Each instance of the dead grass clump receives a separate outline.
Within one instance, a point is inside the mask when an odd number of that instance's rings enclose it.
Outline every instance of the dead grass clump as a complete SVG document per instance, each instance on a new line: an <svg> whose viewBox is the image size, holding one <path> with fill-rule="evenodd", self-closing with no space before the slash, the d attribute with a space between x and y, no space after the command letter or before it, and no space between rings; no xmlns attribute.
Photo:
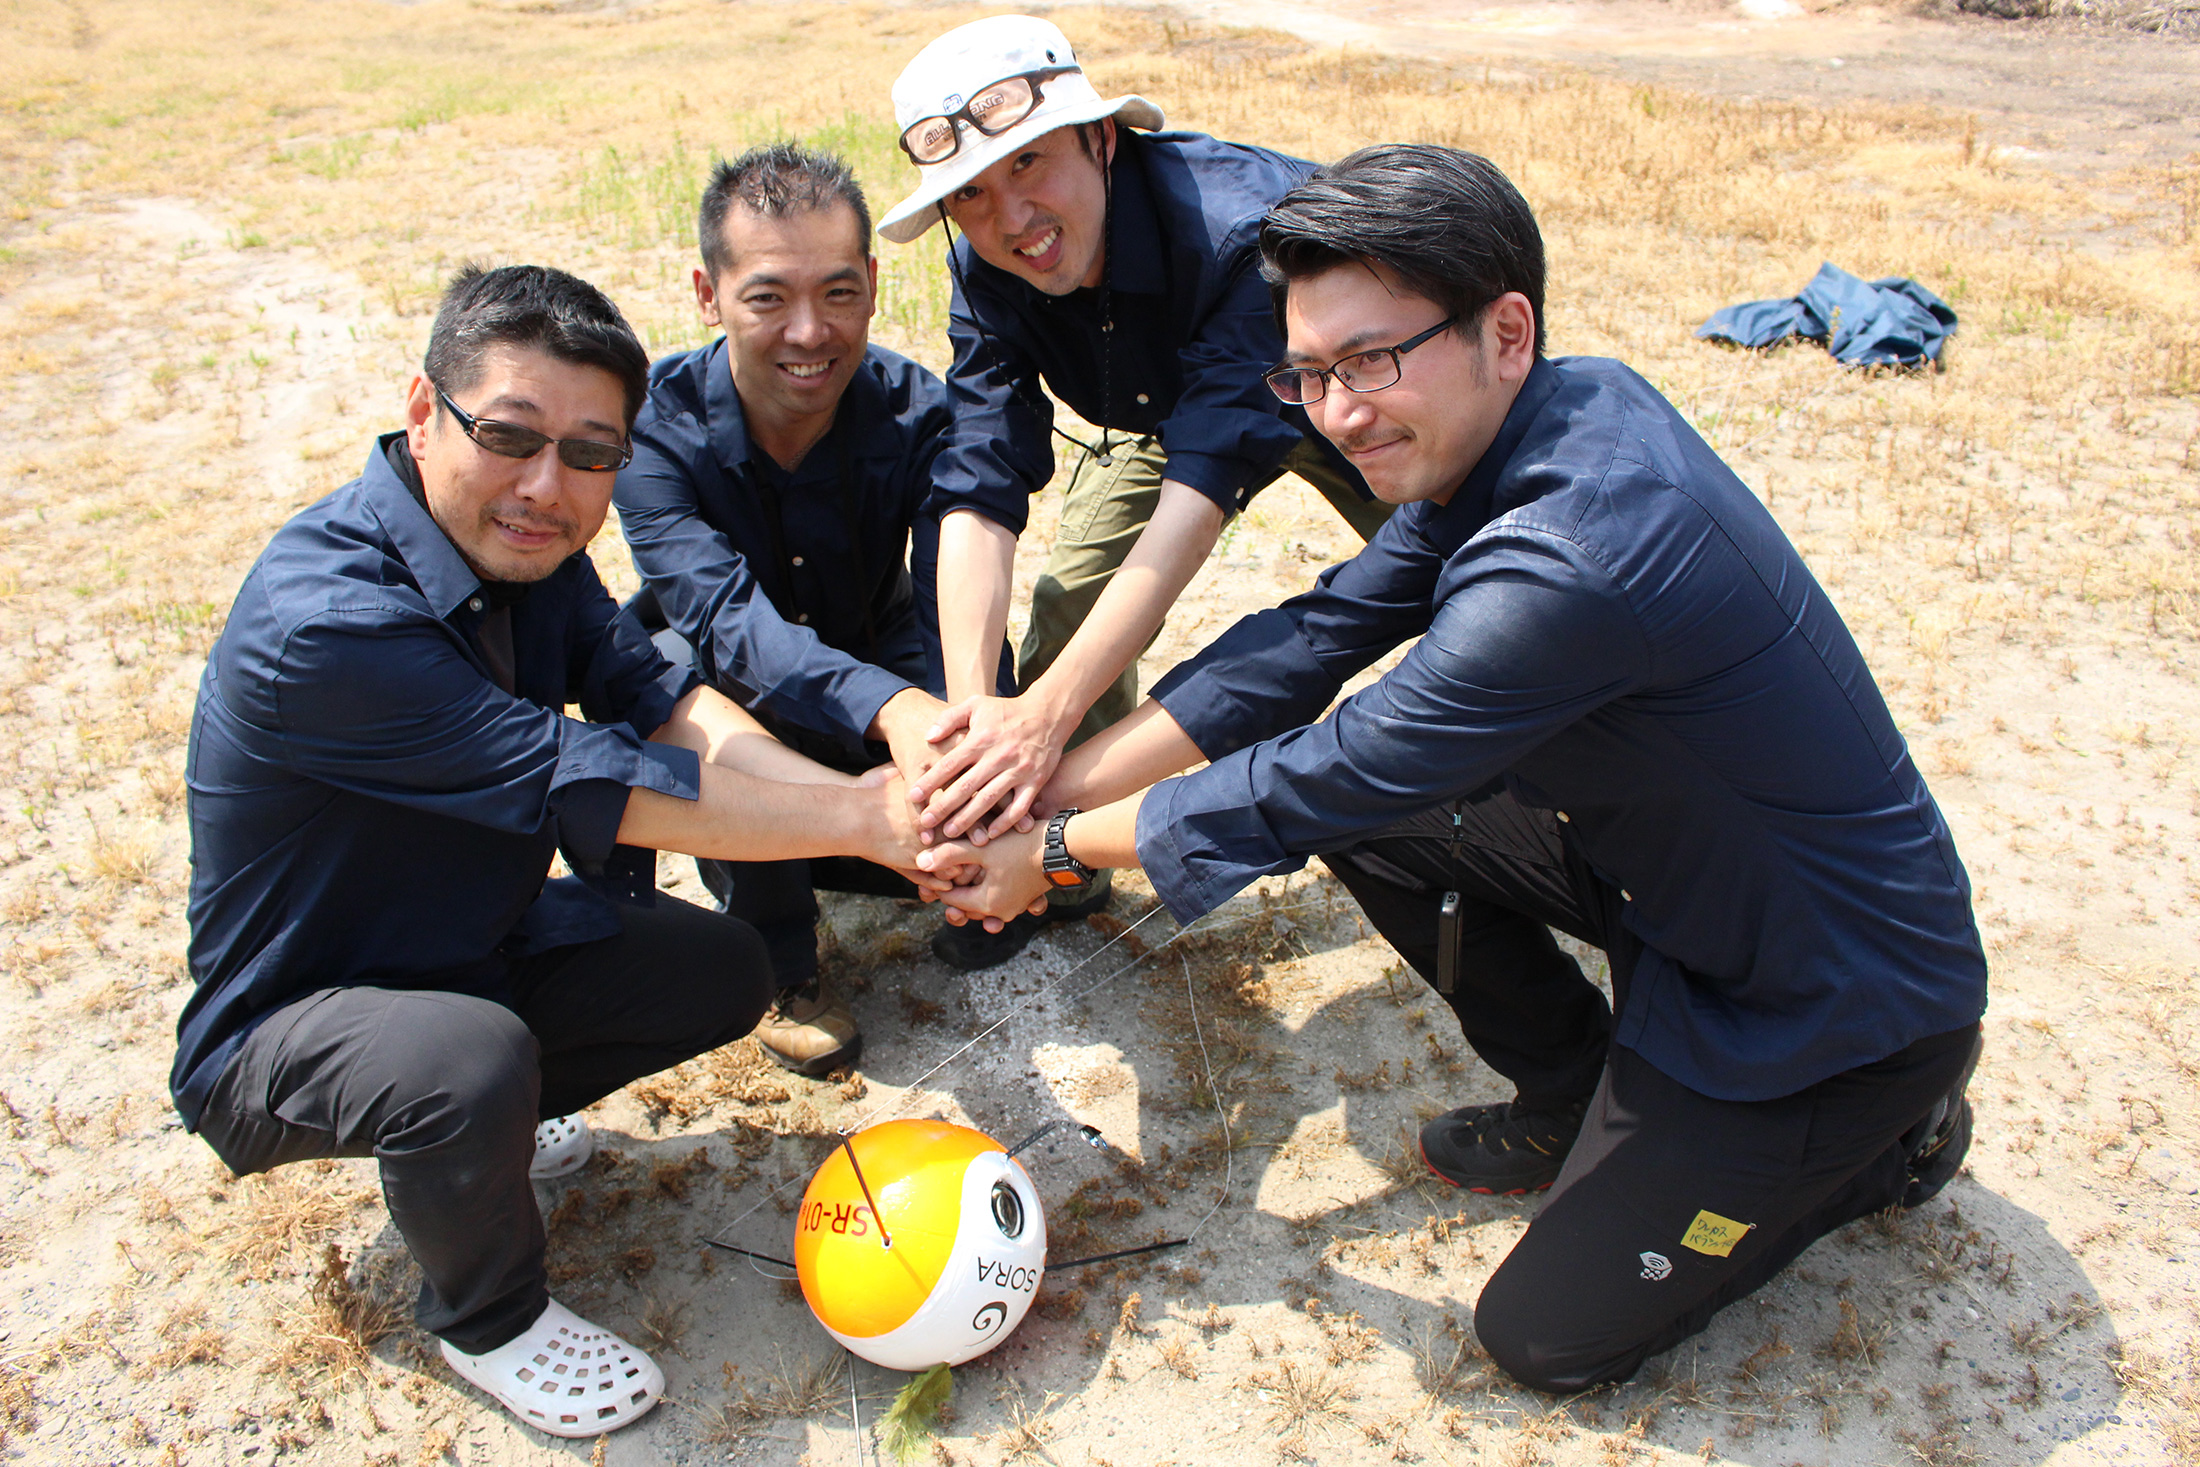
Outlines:
<svg viewBox="0 0 2200 1467"><path fill-rule="evenodd" d="M1461 1327L1456 1317L1446 1314L1439 1323L1428 1324L1413 1341L1412 1352L1416 1381L1433 1402L1479 1386L1491 1378L1487 1369L1468 1375L1473 1366L1488 1364L1488 1358L1470 1332Z"/></svg>
<svg viewBox="0 0 2200 1467"><path fill-rule="evenodd" d="M324 1246L321 1267L309 1282L304 1304L278 1314L275 1324L282 1343L263 1366L263 1372L286 1374L302 1384L339 1387L366 1374L373 1347L398 1329L403 1318L400 1308L371 1287L362 1288L351 1280L348 1258L333 1242Z"/></svg>
<svg viewBox="0 0 2200 1467"><path fill-rule="evenodd" d="M751 1039L726 1046L631 1085L627 1092L640 1104L653 1124L661 1125L667 1120L684 1125L721 1106L765 1106L782 1104L791 1098L791 1093Z"/></svg>
<svg viewBox="0 0 2200 1467"><path fill-rule="evenodd" d="M35 1430L38 1423L36 1387L38 1379L20 1360L0 1360L0 1446L4 1446L12 1438Z"/></svg>
<svg viewBox="0 0 2200 1467"><path fill-rule="evenodd" d="M838 1353L815 1358L805 1357L790 1367L783 1352L778 1351L760 1389L737 1383L738 1371L728 1362L721 1367L727 1388L736 1394L719 1408L720 1421L732 1425L782 1418L807 1418L837 1403L844 1386L847 1356Z"/></svg>
<svg viewBox="0 0 2200 1467"><path fill-rule="evenodd" d="M374 1191L357 1183L338 1162L325 1160L282 1166L267 1174L244 1179L231 1206L232 1214L220 1225L216 1237L216 1253L246 1280L261 1281L271 1278L287 1264L314 1256L334 1232L374 1199Z"/></svg>
<svg viewBox="0 0 2200 1467"><path fill-rule="evenodd" d="M204 1301L194 1300L174 1306L158 1329L161 1346L146 1359L145 1368L161 1372L173 1370L187 1364L211 1364L223 1362L227 1341L225 1333L211 1324Z"/></svg>
<svg viewBox="0 0 2200 1467"><path fill-rule="evenodd" d="M1852 1368L1875 1368L1883 1357L1885 1329L1866 1326L1853 1302L1843 1297L1839 1302L1840 1320L1827 1340L1820 1345L1817 1352L1821 1357Z"/></svg>
<svg viewBox="0 0 2200 1467"><path fill-rule="evenodd" d="M652 1294L645 1298L637 1319L637 1339L647 1349L660 1352L679 1353L688 1322L690 1302L677 1297Z"/></svg>
<svg viewBox="0 0 2200 1467"><path fill-rule="evenodd" d="M1055 1398L1050 1392L1037 1410L1031 1409L1021 1394L1012 1395L1008 1401L1010 1420L994 1437L1002 1451L1004 1462L1035 1460L1052 1461L1046 1448L1056 1430L1048 1412Z"/></svg>
<svg viewBox="0 0 2200 1467"><path fill-rule="evenodd" d="M141 886L153 879L158 852L150 841L140 838L101 838L95 838L91 852L90 870L96 878L122 888Z"/></svg>
<svg viewBox="0 0 2200 1467"><path fill-rule="evenodd" d="M657 1162L651 1169L649 1177L650 1190L657 1195L677 1201L686 1201L695 1182L716 1170L705 1147L697 1147L681 1160Z"/></svg>
<svg viewBox="0 0 2200 1467"><path fill-rule="evenodd" d="M1335 1376L1328 1367L1285 1360L1272 1370L1256 1371L1247 1380L1270 1403L1270 1423L1287 1437L1301 1436L1308 1428L1326 1425L1346 1415L1348 1403L1356 1396L1348 1383Z"/></svg>

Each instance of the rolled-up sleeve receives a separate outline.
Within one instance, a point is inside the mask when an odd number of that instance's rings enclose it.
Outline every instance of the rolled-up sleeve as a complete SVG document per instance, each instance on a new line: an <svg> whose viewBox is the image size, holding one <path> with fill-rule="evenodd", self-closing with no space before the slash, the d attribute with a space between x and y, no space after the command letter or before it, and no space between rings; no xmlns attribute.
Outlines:
<svg viewBox="0 0 2200 1467"><path fill-rule="evenodd" d="M946 380L955 424L933 470L932 514L938 520L957 510L971 510L1019 535L1028 520L1030 497L1045 487L1055 468L1047 442L1053 419L1053 406L1040 387L1038 367L996 332L979 331L977 309L1000 321L1010 315L1006 302L990 295L974 304L965 296L965 283L982 293L990 288L969 269L958 272L950 294L949 333L955 360Z"/></svg>
<svg viewBox="0 0 2200 1467"><path fill-rule="evenodd" d="M909 686L903 679L826 645L813 629L784 620L731 540L703 517L692 473L679 448L645 429L636 432L634 461L619 475L616 493L622 527L638 569L656 593L667 622L695 648L707 680L745 706L760 706L778 718L858 747L882 705Z"/></svg>
<svg viewBox="0 0 2200 1467"><path fill-rule="evenodd" d="M1262 377L1275 362L1278 345L1270 293L1255 267L1250 241L1236 244L1229 254L1224 289L1179 355L1184 387L1158 434L1166 453L1164 477L1193 487L1228 513L1241 508L1244 491L1269 481L1301 438L1301 429L1281 418L1281 405Z"/></svg>
<svg viewBox="0 0 2200 1467"><path fill-rule="evenodd" d="M1649 645L1611 577L1569 541L1521 530L1481 544L1420 641L1395 670L1342 703L1328 719L1230 753L1202 771L1156 786L1142 805L1137 830L1139 854L1157 893L1180 920L1189 920L1226 900L1259 876L1297 869L1309 855L1340 850L1404 817L1484 784L1561 728L1638 686L1648 673Z"/></svg>

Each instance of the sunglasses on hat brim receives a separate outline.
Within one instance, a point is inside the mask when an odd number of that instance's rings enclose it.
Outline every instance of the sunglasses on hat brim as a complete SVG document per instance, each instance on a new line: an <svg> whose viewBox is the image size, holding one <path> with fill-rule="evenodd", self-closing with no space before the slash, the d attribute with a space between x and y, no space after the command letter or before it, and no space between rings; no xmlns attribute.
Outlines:
<svg viewBox="0 0 2200 1467"><path fill-rule="evenodd" d="M963 147L962 123L986 138L998 136L1029 118L1044 101L1043 81L1081 68L1075 67L1051 67L999 79L978 90L960 109L919 119L903 130L898 145L919 166L933 166L954 157Z"/></svg>

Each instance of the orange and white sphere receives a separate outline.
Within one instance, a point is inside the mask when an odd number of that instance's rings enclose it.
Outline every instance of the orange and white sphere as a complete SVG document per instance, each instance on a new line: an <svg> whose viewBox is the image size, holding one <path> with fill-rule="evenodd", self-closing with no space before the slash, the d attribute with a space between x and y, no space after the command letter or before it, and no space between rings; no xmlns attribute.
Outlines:
<svg viewBox="0 0 2200 1467"><path fill-rule="evenodd" d="M995 1139L973 1129L935 1120L898 1120L856 1132L821 1165L805 1192L797 1222L794 1257L804 1296L823 1327L848 1349L883 1367L907 1371L962 1363L1000 1344L1024 1318L1043 1275L1046 1249L1044 1214L1030 1178ZM851 1146L882 1217L874 1217L848 1155Z"/></svg>

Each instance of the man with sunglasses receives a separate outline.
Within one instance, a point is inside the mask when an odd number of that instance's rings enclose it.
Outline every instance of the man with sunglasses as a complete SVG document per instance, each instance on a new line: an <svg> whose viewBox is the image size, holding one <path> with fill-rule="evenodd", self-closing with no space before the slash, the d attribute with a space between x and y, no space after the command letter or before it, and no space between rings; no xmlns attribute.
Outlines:
<svg viewBox="0 0 2200 1467"><path fill-rule="evenodd" d="M1870 1212L1925 1203L1953 1178L1971 1139L1966 1083L1978 1056L1987 967L1953 840L1842 620L1765 508L1649 383L1613 360L1543 357L1543 246L1528 204L1488 160L1440 147L1393 145L1359 151L1282 199L1259 237L1288 347L1270 378L1400 511L1360 555L1284 606L1249 617L1167 677L1138 712L1067 757L1045 798L1063 807L1045 830L929 852L924 859L984 861L985 880L946 899L996 922L1051 888L1075 891L1096 868L1139 861L1175 917L1187 923L1258 879L1323 855L1384 936L1452 1007L1467 1039L1516 1096L1434 1117L1419 1133L1424 1160L1446 1182L1486 1194L1549 1191L1532 1224L1479 1296L1475 1327L1490 1356L1522 1383L1565 1394L1621 1379L1772 1278L1822 1235ZM1552 939L1554 927L1607 953L1611 1003ZM1323 716L1348 679L1410 640L1400 665Z"/></svg>
<svg viewBox="0 0 2200 1467"><path fill-rule="evenodd" d="M1364 540L1389 514L1351 466L1310 431L1304 411L1278 401L1259 380L1280 346L1256 266L1254 238L1260 216L1313 168L1305 161L1196 134L1160 132L1162 113L1140 96L1100 97L1059 28L1028 16L995 16L962 26L926 45L892 89L902 148L923 177L882 223L882 235L908 244L945 219L962 235L949 246L957 426L933 473L941 540L940 617L950 715L935 732L962 739L913 789L945 832L1005 831L1025 816L1062 751L1126 715L1136 705L1136 663L1231 515L1287 469L1314 484ZM1034 496L1053 476L1051 392L1096 429L1089 439L1060 434L1077 449L1052 553L1036 585L1017 668L1021 695L998 698L992 655L1008 619L1013 551ZM1107 899L1104 888L1049 915L1077 916ZM1010 930L1027 937L1040 919L1027 916Z"/></svg>
<svg viewBox="0 0 2200 1467"><path fill-rule="evenodd" d="M769 144L717 164L700 200L694 291L703 324L725 333L709 345L658 360L634 434L634 462L620 473L615 498L622 529L647 588L631 605L664 651L751 712L787 744L832 767L860 772L892 758L908 778L919 776L935 756L924 736L940 714L941 675L933 592L937 523L925 509L934 462L952 423L945 386L919 364L867 341L878 293L868 202L843 160L789 143ZM816 889L913 896L901 876L855 859L780 862L697 862L704 883L725 910L755 925L771 952L780 995L756 1033L765 1054L791 1071L819 1077L855 1060L862 1041L853 1013L818 970Z"/></svg>
<svg viewBox="0 0 2200 1467"><path fill-rule="evenodd" d="M607 596L583 548L602 524L644 390L647 355L609 299L573 276L535 267L467 268L449 286L406 401L406 429L378 440L362 476L285 524L248 575L202 677L188 756L192 850L189 963L196 987L181 1016L171 1087L181 1117L240 1176L311 1157L376 1156L391 1218L424 1274L416 1317L454 1369L531 1425L557 1436L598 1436L646 1413L664 1386L648 1357L550 1299L532 1180L570 1173L590 1155L582 1109L628 1083L749 1033L775 993L765 947L749 924L652 893L656 848L737 861L849 854L911 872L918 843L905 791L822 768L775 742L740 708L664 658ZM577 876L545 880L558 854Z"/></svg>

